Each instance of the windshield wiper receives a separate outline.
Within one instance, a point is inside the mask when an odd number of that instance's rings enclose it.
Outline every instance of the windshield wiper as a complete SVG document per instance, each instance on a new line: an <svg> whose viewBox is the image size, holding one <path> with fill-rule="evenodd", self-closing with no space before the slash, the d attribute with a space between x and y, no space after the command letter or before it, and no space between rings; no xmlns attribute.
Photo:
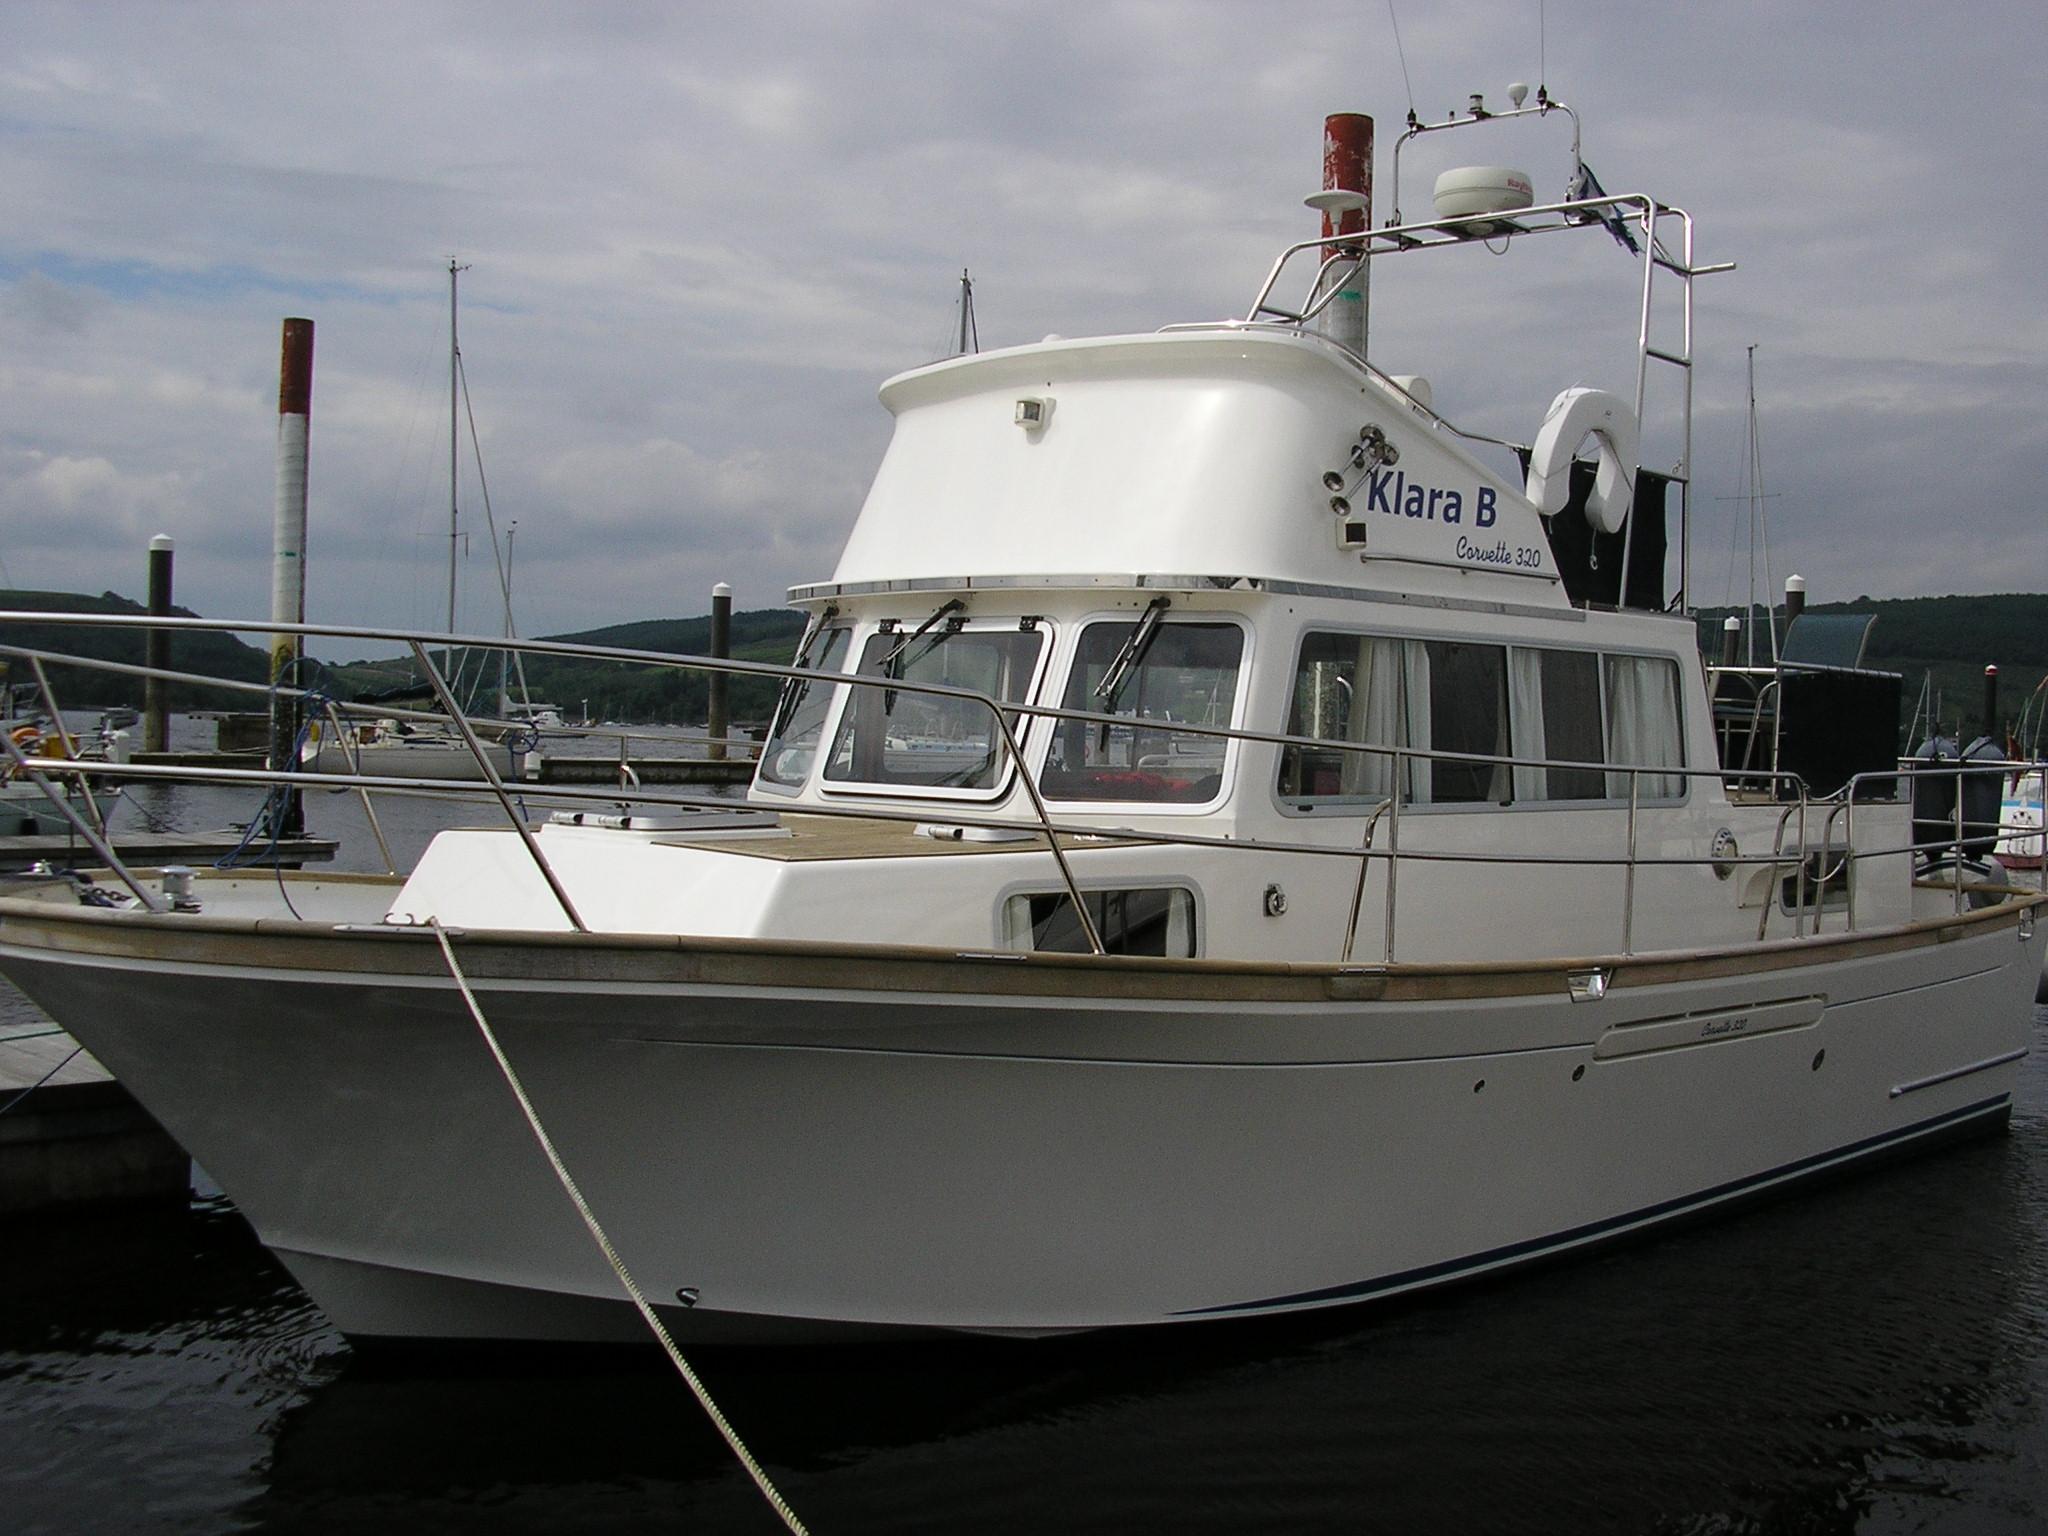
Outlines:
<svg viewBox="0 0 2048 1536"><path fill-rule="evenodd" d="M945 632L934 638L927 651L940 643L964 623L964 601L956 598L948 601L934 612L914 631L902 638L879 663L879 675L892 679L900 677L908 665L901 660L909 647L957 609L963 615L953 620ZM883 710L885 715L893 714L896 698L895 690L883 690ZM924 652L911 660L920 659Z"/></svg>
<svg viewBox="0 0 2048 1536"><path fill-rule="evenodd" d="M879 669L884 676L898 676L897 663L907 649L949 614L957 610L964 610L964 601L956 598L948 601L928 617L917 629L901 639L881 661Z"/></svg>
<svg viewBox="0 0 2048 1536"><path fill-rule="evenodd" d="M809 685L809 679L786 677L782 681L767 740L778 739ZM839 613L838 605L831 605L818 615L804 635L792 663L793 668L803 669L808 667L812 648L827 626Z"/></svg>
<svg viewBox="0 0 2048 1536"><path fill-rule="evenodd" d="M1153 599L1142 616L1135 624L1094 690L1095 697L1103 703L1103 713L1113 712L1121 692L1130 675L1141 663L1156 636L1166 608L1171 605L1169 596L1161 595Z"/></svg>

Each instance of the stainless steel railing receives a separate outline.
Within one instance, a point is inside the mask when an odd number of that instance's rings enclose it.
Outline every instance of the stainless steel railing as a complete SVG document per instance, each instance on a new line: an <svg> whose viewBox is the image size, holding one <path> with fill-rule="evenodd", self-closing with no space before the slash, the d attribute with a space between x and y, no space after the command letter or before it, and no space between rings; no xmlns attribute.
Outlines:
<svg viewBox="0 0 2048 1536"><path fill-rule="evenodd" d="M1061 840L1080 835L1156 844L1355 859L1359 867L1337 963L1351 965L1371 867L1384 862L1383 961L1396 960L1399 869L1402 863L1618 867L1621 873L1622 954L1633 954L1639 870L1707 865L1792 872L1793 939L1821 933L1828 886L1839 877L1845 886L1847 931L1856 931L1856 873L1859 862L1939 852L1966 842L1961 786L1971 776L2027 766L2007 763L1908 765L1858 774L1834 796L1815 801L1794 775L1773 771L1745 772L1744 781L1765 783L1784 799L1768 852L1645 857L1641 852L1642 778L1720 781L1728 776L1721 766L1595 763L1434 750L1073 710L996 698L975 690L773 664L541 641L512 641L515 646L542 653L807 681L823 686L879 687L966 702L991 715L1005 764L1029 766L1023 742L1037 719L1162 730L1269 748L1364 754L1389 761L1395 793L1359 807L1364 830L1339 842L1201 835L1158 824L1112 825L1098 811L1083 820L1055 820L1030 772L1015 773L1030 819L974 814L970 807L949 801L942 815L952 825L1032 832L1043 837L1092 952L1104 947ZM1409 765L1415 761L1479 764L1499 769L1544 768L1627 775L1624 850L1616 854L1403 849L1399 833ZM373 793L400 792L475 797L475 786L397 775L331 774L274 768L227 769L29 760L10 742L14 764L61 798L49 776L86 779L96 776L357 790L367 806ZM455 726L477 763L481 782L514 827L573 928L588 931L468 719L463 716L427 648L444 643L484 643L402 631L305 625L294 629L308 635L404 642L448 713L404 712L411 718ZM1853 833L1858 793L1888 780L1893 788L1926 777L1956 779L1955 837L1870 848L1857 848ZM37 622L271 632L277 625L120 616L34 614ZM930 801L910 807L867 800L849 804L799 803L803 814L927 823L935 814ZM149 668L0 644L0 653L148 676ZM617 791L554 786L542 792L522 785L522 796L545 801L617 804ZM730 809L731 800L641 791L631 797L641 804ZM95 850L152 911L162 903L97 841ZM269 693L266 687L189 673L157 673L176 680ZM1810 810L1826 810L1819 850L1806 837ZM1767 938L1772 908L1781 902L1768 890L1759 922L1758 941ZM1814 900L1808 901L1807 866L1817 851L1821 858ZM1959 912L1967 894L1958 869L1949 880ZM1839 816L1846 834L1837 860L1832 831ZM1375 836L1383 820L1389 836L1383 849ZM1611 799L1585 802L1589 808L1615 808ZM32 616L0 613L0 622Z"/></svg>

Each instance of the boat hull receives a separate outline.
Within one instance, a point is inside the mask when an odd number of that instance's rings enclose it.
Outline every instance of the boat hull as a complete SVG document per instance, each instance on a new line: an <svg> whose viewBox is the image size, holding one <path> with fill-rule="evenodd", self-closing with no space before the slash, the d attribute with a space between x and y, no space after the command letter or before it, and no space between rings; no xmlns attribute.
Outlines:
<svg viewBox="0 0 2048 1536"><path fill-rule="evenodd" d="M309 765L310 771L325 774L361 774L365 776L441 780L481 780L484 776L478 766L477 756L461 743L410 745L371 745L347 749L328 744L320 747ZM485 743L483 752L500 779L516 778L523 758L503 743Z"/></svg>
<svg viewBox="0 0 2048 1536"><path fill-rule="evenodd" d="M2019 941L2009 908L1878 936L1804 941L1731 954L1614 962L1606 997L1574 1003L1563 969L1476 967L1375 971L868 952L809 946L466 935L455 946L477 998L571 1172L635 1278L687 1341L754 1342L937 1330L1028 1335L1267 1314L1370 1300L1581 1247L2006 1118L2045 935ZM79 1037L195 1155L346 1334L390 1338L631 1339L639 1323L544 1159L428 934L332 932L319 939L0 904L0 967Z"/></svg>

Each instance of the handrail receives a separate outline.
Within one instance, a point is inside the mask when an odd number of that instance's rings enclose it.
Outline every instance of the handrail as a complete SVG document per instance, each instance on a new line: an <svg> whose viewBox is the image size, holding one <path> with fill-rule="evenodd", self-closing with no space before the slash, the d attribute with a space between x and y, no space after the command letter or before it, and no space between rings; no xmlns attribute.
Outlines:
<svg viewBox="0 0 2048 1536"><path fill-rule="evenodd" d="M62 711L41 660L31 658L32 671L66 756L76 758L81 755L76 741L62 719ZM107 825L107 814L99 805L89 781L80 780L80 786L95 824L103 835Z"/></svg>
<svg viewBox="0 0 2048 1536"><path fill-rule="evenodd" d="M1076 834L1177 846L1217 847L1356 859L1358 868L1340 964L1349 964L1372 861L1383 859L1387 866L1385 963L1394 962L1399 862L1576 867L1623 867L1623 954L1633 954L1637 872L1646 867L1784 868L1787 832L1797 816L1800 876L1795 898L1794 939L1807 936L1806 826L1809 806L1823 809L1822 846L1831 849L1836 818L1853 820L1858 791L1873 782L1968 776L2028 766L2020 763L1976 762L1902 766L1858 773L1834 795L1815 799L1793 774L1762 770L1745 777L1779 785L1787 795L1769 851L1759 854L1643 855L1640 847L1641 779L1644 774L1714 781L1726 776L1723 766L1595 763L1447 751L1106 714L995 698L975 690L815 669L550 642L512 642L539 650L576 655L619 651L622 659L806 680L827 686L879 687L965 701L992 715L1008 762L1021 767L1016 784L1029 804L1030 820L974 814L970 806L948 801L945 819L959 825L1030 831L1044 836L1091 952L1102 954L1103 944L1060 838ZM1085 822L1055 820L1030 770L1024 746L1028 723L1043 717L1123 726L1148 725L1182 734L1284 749L1291 746L1392 759L1395 793L1358 810L1366 820L1360 839L1339 844L1284 839L1203 836L1152 823L1142 827L1108 825L1098 815ZM1497 851L1403 850L1398 833L1410 760L1590 770L1629 775L1627 843L1624 855ZM261 769L196 769L156 765L34 760L34 767L62 779L100 777L275 784L377 791L417 790L449 797L466 793L463 785L391 775L329 774ZM1958 794L1955 839L1859 849L1852 837L1840 860L1825 861L1815 888L1817 903L1837 877L1846 878L1849 894L1848 929L1856 931L1855 871L1856 861L1936 852L1961 843L1965 826ZM931 801L900 808L869 799L853 804L803 802L790 810L807 814L914 822L931 820ZM473 755L479 755L485 783L534 853L537 867L549 874L542 854L472 729L463 731ZM234 621L152 621L144 616L34 614L36 620L133 627L155 622L224 630L266 628ZM617 791L560 786L526 793L541 801L616 803ZM645 793L634 797L644 803L727 809L731 800ZM112 671L150 675L152 669L40 651L32 654ZM467 726L429 656L424 669L452 714L424 716ZM1757 937L1764 938L1778 893L1773 889L1763 903ZM553 878L548 878L575 927L583 926ZM441 637L408 635L408 644L424 648ZM1388 825L1387 847L1376 847L1380 821ZM324 626L298 626L312 635L334 633ZM1816 910L1810 932L1820 934L1823 914ZM147 906L155 893L131 885ZM1962 908L1961 875L1957 875L1956 904ZM0 613L0 621L32 616ZM25 652L30 648L0 646L0 651Z"/></svg>
<svg viewBox="0 0 2048 1536"><path fill-rule="evenodd" d="M159 912L168 910L168 902L162 897L148 890L117 856L101 835L92 829L54 786L35 760L31 759L13 739L11 733L0 732L0 747L4 747L16 770L24 774L105 863L148 911Z"/></svg>
<svg viewBox="0 0 2048 1536"><path fill-rule="evenodd" d="M1301 312L1274 310L1266 304L1287 266L1304 251L1360 247L1366 259L1417 250L1469 244L1470 240L1505 233L1515 237L1572 230L1603 230L1600 215L1604 212L1620 217L1625 209L1649 224L1668 216L1691 222L1684 210L1639 192L1582 199L1568 199L1509 211L1424 220L1297 241L1284 248L1240 323L1259 324L1261 314L1270 314L1288 325L1307 324L1335 297L1331 293ZM1680 275L1704 275L1730 267L1724 263L1701 268L1679 267ZM1515 227L1503 232L1498 226L1511 217Z"/></svg>
<svg viewBox="0 0 2048 1536"><path fill-rule="evenodd" d="M485 781L502 808L574 930L582 934L590 931L523 818L518 811L484 748L422 642L416 639L412 643L416 660L446 709L449 718L459 731Z"/></svg>
<svg viewBox="0 0 2048 1536"><path fill-rule="evenodd" d="M1356 930L1371 862L1370 855L1377 825L1382 814L1395 804L1397 796L1390 796L1380 802L1367 819L1361 842L1358 878L1354 890L1340 956L1340 963L1349 963L1353 952Z"/></svg>

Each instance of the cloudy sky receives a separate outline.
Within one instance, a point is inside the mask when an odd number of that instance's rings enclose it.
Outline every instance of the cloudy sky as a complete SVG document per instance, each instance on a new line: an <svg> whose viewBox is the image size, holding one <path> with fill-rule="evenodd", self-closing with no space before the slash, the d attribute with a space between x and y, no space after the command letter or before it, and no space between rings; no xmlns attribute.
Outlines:
<svg viewBox="0 0 2048 1536"><path fill-rule="evenodd" d="M461 259L463 356L496 518L517 521L518 627L528 635L702 611L720 578L751 608L828 574L889 433L875 385L948 349L959 269L973 269L983 348L1241 313L1278 247L1311 231L1324 112L1373 112L1384 218L1393 140L1412 99L1425 118L1539 78L1584 117L1586 155L1610 190L1649 190L1696 215L1700 258L1741 264L1698 285L1695 596L1713 602L1746 585L1744 348L1755 343L1775 573L1802 570L1815 598L2047 589L2043 145L2040 3L1612 4L1583 0L1396 0L1406 79L1385 2L828 3L185 5L9 2L0 31L0 585L140 593L147 538L177 538L180 601L217 617L266 610L280 320L316 320L308 615L319 621L439 626L447 545L447 260ZM1524 439L1562 386L1629 386L1628 261L1604 241L1549 269L1484 255L1381 264L1374 281L1376 361L1431 377L1447 414ZM1473 159L1526 166L1543 194L1561 193L1567 140L1556 118L1421 142L1405 211L1422 212L1435 169ZM462 630L500 624L473 470L465 470Z"/></svg>

